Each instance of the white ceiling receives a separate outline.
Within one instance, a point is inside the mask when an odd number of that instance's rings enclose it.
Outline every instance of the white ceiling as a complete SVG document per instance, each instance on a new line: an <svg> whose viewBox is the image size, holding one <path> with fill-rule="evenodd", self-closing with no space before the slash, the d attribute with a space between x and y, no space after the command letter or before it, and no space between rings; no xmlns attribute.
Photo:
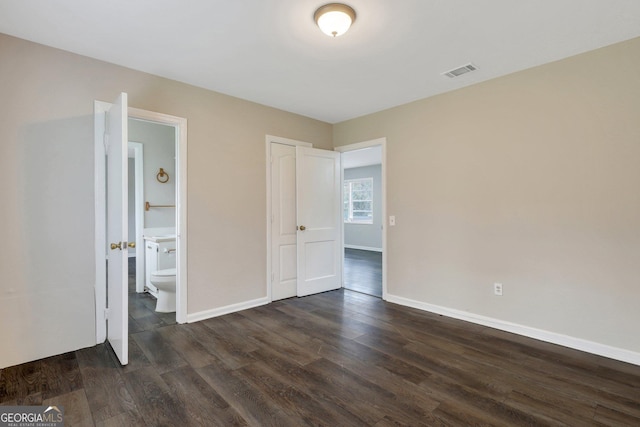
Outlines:
<svg viewBox="0 0 640 427"><path fill-rule="evenodd" d="M0 0L0 32L271 106L328 122L335 123L629 39L640 36L640 0L345 0L357 11L357 18L349 33L333 39L320 32L312 19L314 11L328 1L315 0ZM440 74L470 62L480 69L453 80Z"/></svg>
<svg viewBox="0 0 640 427"><path fill-rule="evenodd" d="M342 153L342 167L345 169L382 164L382 146L375 146L373 147L365 148L360 150L346 151Z"/></svg>

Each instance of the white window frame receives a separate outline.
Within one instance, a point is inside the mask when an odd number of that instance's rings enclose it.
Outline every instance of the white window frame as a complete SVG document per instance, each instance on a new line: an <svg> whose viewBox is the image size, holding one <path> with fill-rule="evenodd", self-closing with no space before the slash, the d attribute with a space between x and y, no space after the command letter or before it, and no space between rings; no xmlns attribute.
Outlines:
<svg viewBox="0 0 640 427"><path fill-rule="evenodd" d="M348 202L349 214L348 212L347 218L344 218L344 196L343 199L343 215L344 223L349 224L373 224L373 177L367 177L363 178L356 178L352 179L344 180L343 191L345 191L344 187L348 186L347 194L349 199ZM367 181L371 183L371 198L368 200L353 200L352 193L352 183L368 182ZM371 219L354 219L353 214L353 206L354 202L359 202L362 201L367 201L371 203Z"/></svg>

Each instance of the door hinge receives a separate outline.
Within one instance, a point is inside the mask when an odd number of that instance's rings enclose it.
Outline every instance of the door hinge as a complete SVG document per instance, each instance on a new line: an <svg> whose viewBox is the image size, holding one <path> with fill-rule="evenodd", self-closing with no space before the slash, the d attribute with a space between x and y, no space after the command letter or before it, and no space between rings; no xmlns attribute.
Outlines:
<svg viewBox="0 0 640 427"><path fill-rule="evenodd" d="M275 274L273 271L271 277L271 282L273 283L275 279Z"/></svg>
<svg viewBox="0 0 640 427"><path fill-rule="evenodd" d="M110 312L108 308L105 308L104 311L104 319L107 320L109 319L109 314Z"/></svg>
<svg viewBox="0 0 640 427"><path fill-rule="evenodd" d="M108 156L109 148L109 134L105 132L103 135L103 141L105 152Z"/></svg>

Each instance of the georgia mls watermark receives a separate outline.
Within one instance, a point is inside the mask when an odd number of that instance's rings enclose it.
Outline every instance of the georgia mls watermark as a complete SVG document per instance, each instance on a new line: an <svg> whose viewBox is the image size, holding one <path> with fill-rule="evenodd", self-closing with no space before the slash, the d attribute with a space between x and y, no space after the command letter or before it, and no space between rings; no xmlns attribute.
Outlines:
<svg viewBox="0 0 640 427"><path fill-rule="evenodd" d="M0 406L0 427L64 427L64 411L62 406Z"/></svg>

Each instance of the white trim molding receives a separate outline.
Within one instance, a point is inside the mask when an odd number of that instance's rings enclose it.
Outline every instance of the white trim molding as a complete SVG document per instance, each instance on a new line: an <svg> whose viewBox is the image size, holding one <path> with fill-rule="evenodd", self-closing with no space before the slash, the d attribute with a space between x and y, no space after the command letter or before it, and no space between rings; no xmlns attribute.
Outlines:
<svg viewBox="0 0 640 427"><path fill-rule="evenodd" d="M251 300L213 309L192 313L187 315L187 322L190 323L196 322L244 310L257 307L271 303L269 296L257 299Z"/></svg>
<svg viewBox="0 0 640 427"><path fill-rule="evenodd" d="M94 100L94 184L95 228L94 232L95 246L95 288L96 328L96 344L100 344L106 340L107 331L106 327L105 314L107 301L106 288L106 212L105 207L106 176L104 136L105 132L105 115L112 104Z"/></svg>
<svg viewBox="0 0 640 427"><path fill-rule="evenodd" d="M640 353L574 337L509 322L459 310L427 303L394 295L387 294L387 301L393 303L477 324L535 339L546 342L625 362L640 366Z"/></svg>
<svg viewBox="0 0 640 427"><path fill-rule="evenodd" d="M387 301L387 228L386 224L387 212L387 176L386 163L387 141L385 137L375 139L336 147L333 150L341 153L373 147L380 146L382 150L381 159L381 176L382 186L381 190L382 202L382 248L378 251L382 252L382 299ZM344 182L344 169L341 167L341 182ZM343 248L347 246L344 245L344 221L342 227ZM343 255L341 268L344 272L344 257ZM349 246L355 249L360 249L359 247ZM367 250L378 250L369 247Z"/></svg>
<svg viewBox="0 0 640 427"><path fill-rule="evenodd" d="M334 151L343 152L352 151L377 146L379 145L383 147L383 160L386 160L384 154L384 150L386 147L386 137L383 137L375 139L361 142L340 146L334 148Z"/></svg>
<svg viewBox="0 0 640 427"><path fill-rule="evenodd" d="M133 158L135 166L134 175L134 192L135 196L134 210L136 235L135 233L136 251L129 251L129 257L136 257L136 292L140 293L144 292L144 284L145 276L144 272L145 260L145 244L143 236L144 222L144 213L141 208L144 204L144 175L143 171L144 159L144 144L139 142L128 141L129 159ZM131 157L131 151L133 151L133 157Z"/></svg>

